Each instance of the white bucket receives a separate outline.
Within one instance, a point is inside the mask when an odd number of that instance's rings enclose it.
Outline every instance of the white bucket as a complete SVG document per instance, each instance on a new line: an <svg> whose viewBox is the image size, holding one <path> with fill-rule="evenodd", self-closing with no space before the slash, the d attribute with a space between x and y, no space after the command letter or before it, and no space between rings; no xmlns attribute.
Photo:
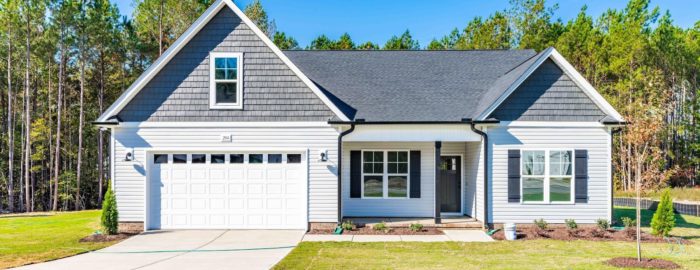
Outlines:
<svg viewBox="0 0 700 270"><path fill-rule="evenodd" d="M516 240L516 227L514 223L507 223L505 224L504 225L504 232L506 240Z"/></svg>

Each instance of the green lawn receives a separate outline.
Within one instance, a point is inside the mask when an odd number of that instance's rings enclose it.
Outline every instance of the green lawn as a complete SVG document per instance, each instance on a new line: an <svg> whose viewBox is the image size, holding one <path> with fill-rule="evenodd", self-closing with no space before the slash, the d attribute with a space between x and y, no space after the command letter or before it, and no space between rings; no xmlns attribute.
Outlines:
<svg viewBox="0 0 700 270"><path fill-rule="evenodd" d="M99 228L100 211L93 210L88 211L57 213L38 213L28 216L0 216L0 268L6 268L61 258L92 250L99 249L114 244L114 242L102 243L79 243L80 239L90 234Z"/></svg>
<svg viewBox="0 0 700 270"><path fill-rule="evenodd" d="M533 240L531 241L501 241L490 243L457 243L453 242L435 243L415 243L397 242L375 243L327 242L303 242L274 268L278 269L616 269L603 264L608 259L621 256L635 256L636 252L635 243L631 242L558 241L554 240ZM666 244L646 244L642 245L643 256L662 258L672 260L687 269L700 269L700 244L686 245L682 253L670 253L670 246ZM677 227L672 233L700 243L700 217L678 216ZM634 215L634 209L616 209L616 217ZM652 214L651 211L644 211L643 220L647 227Z"/></svg>

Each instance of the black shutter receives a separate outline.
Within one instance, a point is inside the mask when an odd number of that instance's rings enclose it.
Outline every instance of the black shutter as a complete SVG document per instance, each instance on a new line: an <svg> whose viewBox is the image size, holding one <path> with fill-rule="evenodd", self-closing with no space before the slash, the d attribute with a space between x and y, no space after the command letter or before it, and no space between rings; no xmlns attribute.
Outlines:
<svg viewBox="0 0 700 270"><path fill-rule="evenodd" d="M588 159L587 150L575 150L575 202L579 203L586 203L588 198L587 194L588 188Z"/></svg>
<svg viewBox="0 0 700 270"><path fill-rule="evenodd" d="M508 202L520 202L521 195L520 192L520 150L508 150Z"/></svg>
<svg viewBox="0 0 700 270"><path fill-rule="evenodd" d="M410 171L409 170L410 178L410 198L420 198L421 194L421 182L420 178L421 174L421 151L410 151L410 167L409 165Z"/></svg>
<svg viewBox="0 0 700 270"><path fill-rule="evenodd" d="M361 178L362 172L362 160L361 151L351 151L350 154L350 198L361 198L361 186L362 182Z"/></svg>

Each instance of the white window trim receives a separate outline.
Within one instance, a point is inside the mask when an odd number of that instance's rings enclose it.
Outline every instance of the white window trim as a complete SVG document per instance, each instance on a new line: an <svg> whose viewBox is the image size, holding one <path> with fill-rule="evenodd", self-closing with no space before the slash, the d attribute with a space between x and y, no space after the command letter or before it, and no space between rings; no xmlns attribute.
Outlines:
<svg viewBox="0 0 700 270"><path fill-rule="evenodd" d="M228 109L239 110L243 109L243 58L243 53L237 52L210 52L209 57L209 91L210 109ZM215 80L215 58L237 58L237 80ZM216 82L236 82L237 89L236 92L236 103L216 103Z"/></svg>
<svg viewBox="0 0 700 270"><path fill-rule="evenodd" d="M526 149L520 149L521 160L519 165L520 183L520 203L528 205L533 204L558 205L575 204L575 149L559 149L555 148L551 149L544 149L540 148L532 149L524 148ZM522 169L523 162L522 160L524 151L545 151L545 161L544 176L531 176L534 177L544 177L543 186L543 201L539 202L524 201L524 197L523 193L524 187L523 182L523 178L528 176L522 174L523 170ZM560 175L550 175L550 151L570 151L572 156L571 157L572 174L570 176ZM551 177L571 177L570 197L570 201L550 201L550 181Z"/></svg>
<svg viewBox="0 0 700 270"><path fill-rule="evenodd" d="M387 199L392 200L397 199L399 200L410 199L410 173L411 169L410 150L402 149L362 149L361 152L361 173L361 199ZM407 162L406 185L406 197L388 197L388 177L396 175L403 176L404 174L395 173L391 175L388 171L388 152L407 152ZM364 173L364 152L383 152L383 174L373 173ZM364 181L365 175L370 176L382 176L382 189L383 197L364 197Z"/></svg>

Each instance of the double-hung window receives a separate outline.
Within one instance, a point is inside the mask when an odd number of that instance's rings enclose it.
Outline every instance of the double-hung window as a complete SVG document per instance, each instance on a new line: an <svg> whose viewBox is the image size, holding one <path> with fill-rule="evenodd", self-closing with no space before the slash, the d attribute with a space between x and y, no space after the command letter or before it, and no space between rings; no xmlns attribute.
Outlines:
<svg viewBox="0 0 700 270"><path fill-rule="evenodd" d="M573 202L573 150L523 150L521 156L521 173L522 201L526 203L568 203Z"/></svg>
<svg viewBox="0 0 700 270"><path fill-rule="evenodd" d="M409 168L408 151L379 151L369 150L363 151L362 164L362 194L363 198L408 198Z"/></svg>
<svg viewBox="0 0 700 270"><path fill-rule="evenodd" d="M212 52L210 55L210 89L209 93L210 101L210 108L215 109L242 109L243 106L242 95L243 84L242 79L242 63L243 57L242 53L217 52Z"/></svg>

